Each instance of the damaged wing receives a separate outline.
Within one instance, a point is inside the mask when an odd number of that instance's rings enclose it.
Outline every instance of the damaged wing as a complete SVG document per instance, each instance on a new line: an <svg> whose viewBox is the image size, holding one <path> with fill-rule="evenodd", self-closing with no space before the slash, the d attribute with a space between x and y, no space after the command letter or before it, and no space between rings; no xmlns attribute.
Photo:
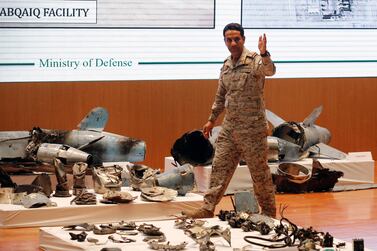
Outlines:
<svg viewBox="0 0 377 251"><path fill-rule="evenodd" d="M318 106L320 107L315 108L309 116L304 119L303 124L306 127L313 126L315 121L320 115L322 111L323 107L322 106Z"/></svg>
<svg viewBox="0 0 377 251"><path fill-rule="evenodd" d="M325 156L329 158L338 159L345 159L347 156L347 154L341 151L326 144L322 143L318 143L318 144L311 146L308 150L310 153L316 156Z"/></svg>
<svg viewBox="0 0 377 251"><path fill-rule="evenodd" d="M274 128L286 122L286 121L274 113L267 109L266 110L266 117L268 121L272 124Z"/></svg>

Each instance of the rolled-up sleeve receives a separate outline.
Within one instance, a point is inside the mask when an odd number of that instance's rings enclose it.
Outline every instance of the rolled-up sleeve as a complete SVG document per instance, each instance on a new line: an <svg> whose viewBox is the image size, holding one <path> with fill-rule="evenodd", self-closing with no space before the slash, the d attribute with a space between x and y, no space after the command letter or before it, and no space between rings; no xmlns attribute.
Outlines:
<svg viewBox="0 0 377 251"><path fill-rule="evenodd" d="M262 57L259 55L257 55L255 59L255 69L261 74L265 76L272 76L276 73L276 69L275 65L272 60L270 56L264 57L265 63L262 61Z"/></svg>

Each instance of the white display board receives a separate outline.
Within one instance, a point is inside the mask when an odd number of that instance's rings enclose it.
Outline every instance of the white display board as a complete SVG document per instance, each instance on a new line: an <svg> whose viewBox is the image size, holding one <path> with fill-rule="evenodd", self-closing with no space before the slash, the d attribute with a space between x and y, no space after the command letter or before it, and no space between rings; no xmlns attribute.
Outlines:
<svg viewBox="0 0 377 251"><path fill-rule="evenodd" d="M336 0L274 0L266 4L261 0L194 0L188 1L166 0L153 1L105 0L11 0L0 0L0 82L68 81L132 80L209 79L217 79L223 61L229 54L224 44L222 31L224 26L231 22L239 22L245 27L246 47L250 50L258 52L258 37L265 32L268 40L268 48L277 66L276 78L351 77L377 77L377 2L365 0L342 1Z"/></svg>

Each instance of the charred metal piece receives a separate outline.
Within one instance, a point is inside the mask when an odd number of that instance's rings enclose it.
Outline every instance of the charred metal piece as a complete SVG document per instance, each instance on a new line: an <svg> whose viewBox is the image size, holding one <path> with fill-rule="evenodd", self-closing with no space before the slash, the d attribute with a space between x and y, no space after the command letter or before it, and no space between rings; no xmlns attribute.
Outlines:
<svg viewBox="0 0 377 251"><path fill-rule="evenodd" d="M72 169L73 175L73 195L77 195L82 193L86 188L85 181L86 169L87 171L88 164L83 162L77 162L73 165Z"/></svg>
<svg viewBox="0 0 377 251"><path fill-rule="evenodd" d="M142 240L145 242L154 241L152 240L159 242L164 242L166 241L166 237L163 233L163 235L157 236L147 236Z"/></svg>
<svg viewBox="0 0 377 251"><path fill-rule="evenodd" d="M176 227L179 229L185 230L188 229L195 227L203 227L206 222L206 221L198 219L193 219L186 216L177 216L174 222L175 227Z"/></svg>
<svg viewBox="0 0 377 251"><path fill-rule="evenodd" d="M156 187L150 187L142 188L141 191L141 198L148 201L160 202L164 202L173 200L177 195L177 191L175 190L163 187L159 187L155 186Z"/></svg>
<svg viewBox="0 0 377 251"><path fill-rule="evenodd" d="M21 193L26 192L27 194L36 193L42 192L43 194L43 189L42 187L38 185L28 184L20 184L22 185L17 185L14 190L15 193Z"/></svg>
<svg viewBox="0 0 377 251"><path fill-rule="evenodd" d="M211 246L210 243L211 243L210 238L215 236L216 237L220 236L224 238L229 244L231 247L231 233L229 228L224 229L217 225L209 227L201 226L195 226L191 228L189 228L184 231L186 235L190 236L190 237L202 246L207 246L205 247Z"/></svg>
<svg viewBox="0 0 377 251"><path fill-rule="evenodd" d="M275 226L274 230L276 234L273 238L264 238L256 236L245 236L244 239L247 242L254 245L270 248L281 248L289 246L298 246L298 250L303 251L309 251L318 250L315 245L320 245L323 247L327 246L328 247L333 247L332 237L329 233L318 232L311 227L307 228L299 228L292 222L288 219L284 217L284 210L288 207L280 207L280 212L281 218L278 225ZM262 240L263 243L255 241L257 240Z"/></svg>
<svg viewBox="0 0 377 251"><path fill-rule="evenodd" d="M146 235L148 235L142 240L145 242L152 241L150 240L155 240L159 242L163 242L166 241L166 237L164 233L159 230L161 229L157 227L152 224L142 223L144 224L138 225L140 226L136 229L139 231Z"/></svg>
<svg viewBox="0 0 377 251"><path fill-rule="evenodd" d="M83 231L84 232L82 232L78 234L73 233L69 232L70 237L71 235L71 240L77 240L79 242L84 242L87 236L87 233Z"/></svg>
<svg viewBox="0 0 377 251"><path fill-rule="evenodd" d="M323 167L319 161L315 159L313 159L311 174L310 178L306 180L307 176L306 174L302 175L303 178L301 183L297 183L297 179L292 179L292 175L287 175L277 174L273 173L272 175L273 181L276 187L276 192L295 193L313 192L330 191L338 181L339 178L343 176L343 172L339 171L332 170ZM298 177L298 175L295 176Z"/></svg>
<svg viewBox="0 0 377 251"><path fill-rule="evenodd" d="M49 206L56 206L56 203L50 201L50 199L43 193L32 193L23 197L21 201L25 208L37 208L45 206L51 207Z"/></svg>
<svg viewBox="0 0 377 251"><path fill-rule="evenodd" d="M138 225L140 226L136 229L146 235L151 236L160 236L164 235L163 232L160 231L160 228L157 227L152 224L144 223L140 225Z"/></svg>
<svg viewBox="0 0 377 251"><path fill-rule="evenodd" d="M98 228L95 224L94 226L93 233L97 235L101 235L112 234L116 232L116 229L109 225L100 225Z"/></svg>
<svg viewBox="0 0 377 251"><path fill-rule="evenodd" d="M316 244L314 240L310 239L306 239L300 243L297 248L298 248L299 251L318 251L321 250L316 248Z"/></svg>
<svg viewBox="0 0 377 251"><path fill-rule="evenodd" d="M99 202L104 203L110 203L108 202L115 203L127 203L131 202L137 198L137 196L133 196L129 193L125 191L108 191L103 194L103 199Z"/></svg>
<svg viewBox="0 0 377 251"><path fill-rule="evenodd" d="M135 230L137 227L135 223L136 222L130 221L132 222L127 222L121 221L121 222L114 224L101 224L100 227L105 228L112 228L116 230L116 231L121 230Z"/></svg>
<svg viewBox="0 0 377 251"><path fill-rule="evenodd" d="M81 224L71 225L63 226L63 229L68 229L72 231L72 230L85 231L92 231L94 228L94 224L83 223Z"/></svg>
<svg viewBox="0 0 377 251"><path fill-rule="evenodd" d="M246 221L240 225L243 231L247 232L254 231L258 231L261 235L265 235L269 234L272 229L265 223L264 222L256 223L255 223L251 221Z"/></svg>
<svg viewBox="0 0 377 251"><path fill-rule="evenodd" d="M158 241L152 240L148 242L149 247L154 250L174 251L179 251L185 249L186 245L187 247L187 242L183 242L179 244L175 245L170 244L170 242L164 243L159 243Z"/></svg>
<svg viewBox="0 0 377 251"><path fill-rule="evenodd" d="M137 227L136 223L132 221L128 222L121 221L118 225L115 225L118 231L119 230L136 230L137 228Z"/></svg>
<svg viewBox="0 0 377 251"><path fill-rule="evenodd" d="M70 197L71 195L69 192L68 182L67 177L63 163L58 159L56 158L54 159L55 173L57 181L56 189L54 194L53 195L53 196L58 197Z"/></svg>
<svg viewBox="0 0 377 251"><path fill-rule="evenodd" d="M211 163L214 155L214 148L212 144L209 139L205 138L201 130L196 130L184 133L181 137L177 139L173 145L171 150L171 154L175 161L181 165L188 163L194 166L203 165L207 165Z"/></svg>
<svg viewBox="0 0 377 251"><path fill-rule="evenodd" d="M152 187L156 186L156 176L160 171L156 169L151 168L145 165L135 164L129 164L126 166L128 171L129 177L129 181L130 185L134 190L139 191L143 188L148 187Z"/></svg>
<svg viewBox="0 0 377 251"><path fill-rule="evenodd" d="M229 225L233 228L242 228L244 232L254 231L258 231L262 235L267 235L271 231L274 226L273 220L269 217L262 215L258 214L254 214L250 212L240 212L236 213L235 211L224 211L220 210L219 219L228 221Z"/></svg>
<svg viewBox="0 0 377 251"><path fill-rule="evenodd" d="M115 237L114 235L110 235L108 238L108 239L113 241L115 243L127 243L136 242L136 240L129 238L125 237L121 237L120 239Z"/></svg>
<svg viewBox="0 0 377 251"><path fill-rule="evenodd" d="M5 170L0 166L0 187L15 187L16 185L17 184L13 182L11 178Z"/></svg>
<svg viewBox="0 0 377 251"><path fill-rule="evenodd" d="M103 194L107 191L111 190L114 191L120 191L121 189L122 184L121 175L122 168L116 165L117 166L103 167L105 166L99 167L93 167L92 170L92 176L94 185L94 189L96 193Z"/></svg>
<svg viewBox="0 0 377 251"><path fill-rule="evenodd" d="M97 202L96 195L93 193L87 192L84 190L82 190L82 192L76 196L73 200L71 200L70 204L76 203L74 204L78 205L95 205Z"/></svg>
<svg viewBox="0 0 377 251"><path fill-rule="evenodd" d="M43 174L38 174L36 178L35 178L31 184L37 186L41 187L42 189L41 191L48 197L50 197L53 192L52 187L51 180L49 174L45 173L41 173Z"/></svg>
<svg viewBox="0 0 377 251"><path fill-rule="evenodd" d="M225 210L220 210L218 215L217 215L220 220L223 221L227 221L231 218L235 216L237 214L236 211L232 210L231 211Z"/></svg>
<svg viewBox="0 0 377 251"><path fill-rule="evenodd" d="M331 236L327 231L326 233L323 237L323 239L321 245L323 247L333 247L333 236Z"/></svg>
<svg viewBox="0 0 377 251"><path fill-rule="evenodd" d="M127 236L131 236L138 235L138 232L133 230L122 230L119 232L116 233L122 236L124 235Z"/></svg>
<svg viewBox="0 0 377 251"><path fill-rule="evenodd" d="M356 238L358 239L353 239L353 250L356 251L364 251L364 240L362 239Z"/></svg>
<svg viewBox="0 0 377 251"><path fill-rule="evenodd" d="M246 221L246 219L242 217L238 216L240 215L239 214L235 215L235 216L228 219L228 224L233 228L241 228L242 226Z"/></svg>

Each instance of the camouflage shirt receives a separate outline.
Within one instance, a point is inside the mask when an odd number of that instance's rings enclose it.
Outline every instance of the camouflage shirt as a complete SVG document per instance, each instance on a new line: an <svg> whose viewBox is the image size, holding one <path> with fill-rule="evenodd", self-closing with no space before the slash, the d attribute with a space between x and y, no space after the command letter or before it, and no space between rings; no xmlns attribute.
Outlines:
<svg viewBox="0 0 377 251"><path fill-rule="evenodd" d="M226 113L222 127L233 128L243 127L248 129L252 123L254 128L256 125L266 126L264 99L263 97L265 77L274 75L276 70L275 66L270 57L265 58L266 64L262 63L262 57L255 52L251 52L244 48L243 52L235 65L230 56L226 59L221 70L219 81L214 103L213 103L210 116L208 121L215 121L220 114L226 109ZM256 123L258 120L262 124Z"/></svg>

